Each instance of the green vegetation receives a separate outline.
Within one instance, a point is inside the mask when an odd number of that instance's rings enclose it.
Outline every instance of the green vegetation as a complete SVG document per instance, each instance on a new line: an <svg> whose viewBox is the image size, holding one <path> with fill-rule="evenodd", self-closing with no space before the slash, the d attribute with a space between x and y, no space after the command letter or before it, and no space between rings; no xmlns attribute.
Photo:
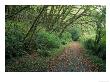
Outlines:
<svg viewBox="0 0 110 82"><path fill-rule="evenodd" d="M23 44L22 40L25 34L24 33L25 31L21 28L23 24L24 23L19 23L12 21L8 21L6 24L6 40L5 38L6 44L6 58L17 57L15 56L20 56L24 53L23 46L22 48Z"/></svg>
<svg viewBox="0 0 110 82"><path fill-rule="evenodd" d="M79 39L80 35L80 29L77 28L79 27L76 27L70 30L70 31L72 38L73 41L77 41Z"/></svg>
<svg viewBox="0 0 110 82"><path fill-rule="evenodd" d="M54 34L50 34L47 32L42 32L38 34L37 34L36 38L37 36L36 40L37 52L42 55L47 56L51 53L49 52L52 51L54 49L59 48L61 44L60 43L60 39ZM38 46L37 47L37 45L38 45Z"/></svg>
<svg viewBox="0 0 110 82"><path fill-rule="evenodd" d="M5 8L5 36L5 48L6 50L5 54L5 58L6 64L5 62L6 67L6 71L48 71L48 61L58 56L62 52L63 52L64 48L68 46L69 43L76 42L80 42L83 46L86 52L85 56L89 58L90 58L93 63L98 65L100 70L98 71L106 71L106 27L105 23L106 17L106 7L101 5L97 6L87 5L75 5L71 6L63 5L52 5L54 6L46 5L41 5L37 6L33 5L6 5Z"/></svg>

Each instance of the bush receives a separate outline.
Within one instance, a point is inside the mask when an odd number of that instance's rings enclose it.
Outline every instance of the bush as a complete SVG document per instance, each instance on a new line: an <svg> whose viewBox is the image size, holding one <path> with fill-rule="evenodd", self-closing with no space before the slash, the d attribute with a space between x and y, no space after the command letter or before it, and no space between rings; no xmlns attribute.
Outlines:
<svg viewBox="0 0 110 82"><path fill-rule="evenodd" d="M101 41L99 45L98 46L98 56L102 58L104 61L106 58L106 36L104 35L101 39Z"/></svg>
<svg viewBox="0 0 110 82"><path fill-rule="evenodd" d="M6 54L6 58L9 58L19 56L23 54L24 53L22 45L23 45L22 40L24 35L23 31L19 25L9 21L10 22L6 22L6 27L5 40L6 44L5 42L6 46L5 45L6 53L5 51Z"/></svg>
<svg viewBox="0 0 110 82"><path fill-rule="evenodd" d="M93 39L89 39L84 42L85 48L89 50L91 54L92 53L94 55L95 55L105 60L106 58L106 41L104 39L104 37L103 37L100 42L99 44L95 44L94 40Z"/></svg>
<svg viewBox="0 0 110 82"><path fill-rule="evenodd" d="M41 32L39 33L38 33L36 37L38 37L36 39L37 51L40 55L45 56L49 56L49 55L51 51L52 50L56 48L59 48L60 46L60 39L54 34L50 34L47 32Z"/></svg>
<svg viewBox="0 0 110 82"><path fill-rule="evenodd" d="M71 33L67 32L64 32L62 35L61 39L61 43L64 45L67 44L67 43L72 41L72 40L71 36L72 38Z"/></svg>
<svg viewBox="0 0 110 82"><path fill-rule="evenodd" d="M72 39L73 41L77 41L79 39L80 35L79 31L77 31L79 30L74 28L70 30L71 36L72 34Z"/></svg>
<svg viewBox="0 0 110 82"><path fill-rule="evenodd" d="M89 39L85 41L84 40L84 44L87 50L88 49L93 51L95 46L94 45L94 40L93 39Z"/></svg>

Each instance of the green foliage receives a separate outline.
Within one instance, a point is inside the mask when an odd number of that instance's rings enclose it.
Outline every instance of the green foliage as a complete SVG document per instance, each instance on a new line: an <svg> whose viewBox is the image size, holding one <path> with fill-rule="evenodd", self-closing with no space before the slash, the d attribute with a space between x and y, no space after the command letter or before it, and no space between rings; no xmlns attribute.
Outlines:
<svg viewBox="0 0 110 82"><path fill-rule="evenodd" d="M101 39L101 41L99 45L98 46L98 56L105 60L106 58L106 36L104 35Z"/></svg>
<svg viewBox="0 0 110 82"><path fill-rule="evenodd" d="M90 50L94 50L94 40L92 39L86 39L88 40L84 41L84 44L86 48Z"/></svg>
<svg viewBox="0 0 110 82"><path fill-rule="evenodd" d="M89 50L90 54L91 52L92 54L97 56L105 60L106 58L106 47L105 36L103 36L102 40L101 38L101 43L99 44L95 44L95 41L92 39L88 39L85 41L84 42L85 48Z"/></svg>
<svg viewBox="0 0 110 82"><path fill-rule="evenodd" d="M72 36L72 40L75 41L77 41L79 39L80 35L79 30L76 28L78 27L71 29L70 32Z"/></svg>
<svg viewBox="0 0 110 82"><path fill-rule="evenodd" d="M22 55L24 53L22 45L23 45L22 40L24 35L23 31L19 25L21 25L17 23L17 24L14 23L10 21L11 22L7 22L6 25L6 31L5 35L6 35L5 39L6 43L6 49L5 47L6 51L6 58L10 58L14 56L14 57Z"/></svg>
<svg viewBox="0 0 110 82"><path fill-rule="evenodd" d="M72 40L71 36L72 38L71 33L67 32L64 32L62 35L61 39L61 43L64 45L67 44L67 43L72 41Z"/></svg>
<svg viewBox="0 0 110 82"><path fill-rule="evenodd" d="M23 62L19 64L17 64L14 62L8 62L11 64L7 65L7 69L8 67L16 71L34 71L39 70L37 71L42 71L46 70L46 59L47 59L54 56L55 58L57 52L67 44L67 46L69 42L76 41L84 41L85 48L92 54L96 55L97 57L101 57L102 59L106 59L106 35L103 36L105 29L105 22L106 10L105 6L89 6L75 5L71 6L57 5L40 5L36 6L32 5L25 6L21 5L6 5L5 10L6 30L5 36L6 46L6 60L9 58L10 61L14 59L19 60L20 57L22 57ZM26 52L27 52L29 57L32 56L33 52L35 52L40 55L36 61L36 58L33 62L33 59L29 58L28 57L25 61ZM97 62L101 62L103 60L101 60ZM33 69L35 65L35 70L33 70ZM63 52L63 49L60 50ZM25 36L25 41L24 39ZM46 57L49 56L51 57ZM94 58L93 59L96 61Z"/></svg>
<svg viewBox="0 0 110 82"><path fill-rule="evenodd" d="M37 34L36 39L37 50L40 55L44 56L48 56L49 55L51 50L57 48L59 48L61 44L60 45L60 40L55 34L51 34L47 32L41 32Z"/></svg>

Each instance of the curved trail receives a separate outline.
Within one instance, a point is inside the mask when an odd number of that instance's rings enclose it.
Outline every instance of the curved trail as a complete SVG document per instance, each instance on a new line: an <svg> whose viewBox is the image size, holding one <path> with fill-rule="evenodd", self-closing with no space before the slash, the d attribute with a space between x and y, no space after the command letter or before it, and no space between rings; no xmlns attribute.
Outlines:
<svg viewBox="0 0 110 82"><path fill-rule="evenodd" d="M96 71L94 72L98 71L97 66L96 66L93 64L92 63L89 59L89 57L88 59L85 55L84 57L85 51L81 46L79 42L71 42L73 43L69 44L69 46L64 49L57 57L49 61L49 66L48 71L57 72L72 72L70 71L77 72L85 72Z"/></svg>

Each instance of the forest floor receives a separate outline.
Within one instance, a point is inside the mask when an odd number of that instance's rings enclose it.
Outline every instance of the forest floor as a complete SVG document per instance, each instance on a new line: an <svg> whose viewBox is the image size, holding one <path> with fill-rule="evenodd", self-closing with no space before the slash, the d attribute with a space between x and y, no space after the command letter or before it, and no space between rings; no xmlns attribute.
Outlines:
<svg viewBox="0 0 110 82"><path fill-rule="evenodd" d="M47 58L39 56L35 53L34 53L31 55L25 55L19 58L15 58L10 61L7 61L6 66L5 71L9 71L26 72L39 72L37 71L42 72L48 72L46 71L51 72L92 72L90 71L94 72L103 71L103 69L105 70L106 68L102 68L106 66L102 61L101 63L99 62L103 60L99 60L95 55L94 57L89 55L85 55L87 54L85 49L83 47L79 42L72 42L68 44L55 55L52 56L54 57L45 57ZM95 62L95 63L93 62L94 60Z"/></svg>
<svg viewBox="0 0 110 82"><path fill-rule="evenodd" d="M79 42L73 42L69 44L68 47L64 48L63 52L60 53L57 57L52 59L52 60L49 61L49 67L48 71L59 72L68 72L66 71L72 72L70 71L77 72L87 72L94 71L98 71L98 66L93 64L91 60L84 55L85 53L86 55L85 49L81 46Z"/></svg>

